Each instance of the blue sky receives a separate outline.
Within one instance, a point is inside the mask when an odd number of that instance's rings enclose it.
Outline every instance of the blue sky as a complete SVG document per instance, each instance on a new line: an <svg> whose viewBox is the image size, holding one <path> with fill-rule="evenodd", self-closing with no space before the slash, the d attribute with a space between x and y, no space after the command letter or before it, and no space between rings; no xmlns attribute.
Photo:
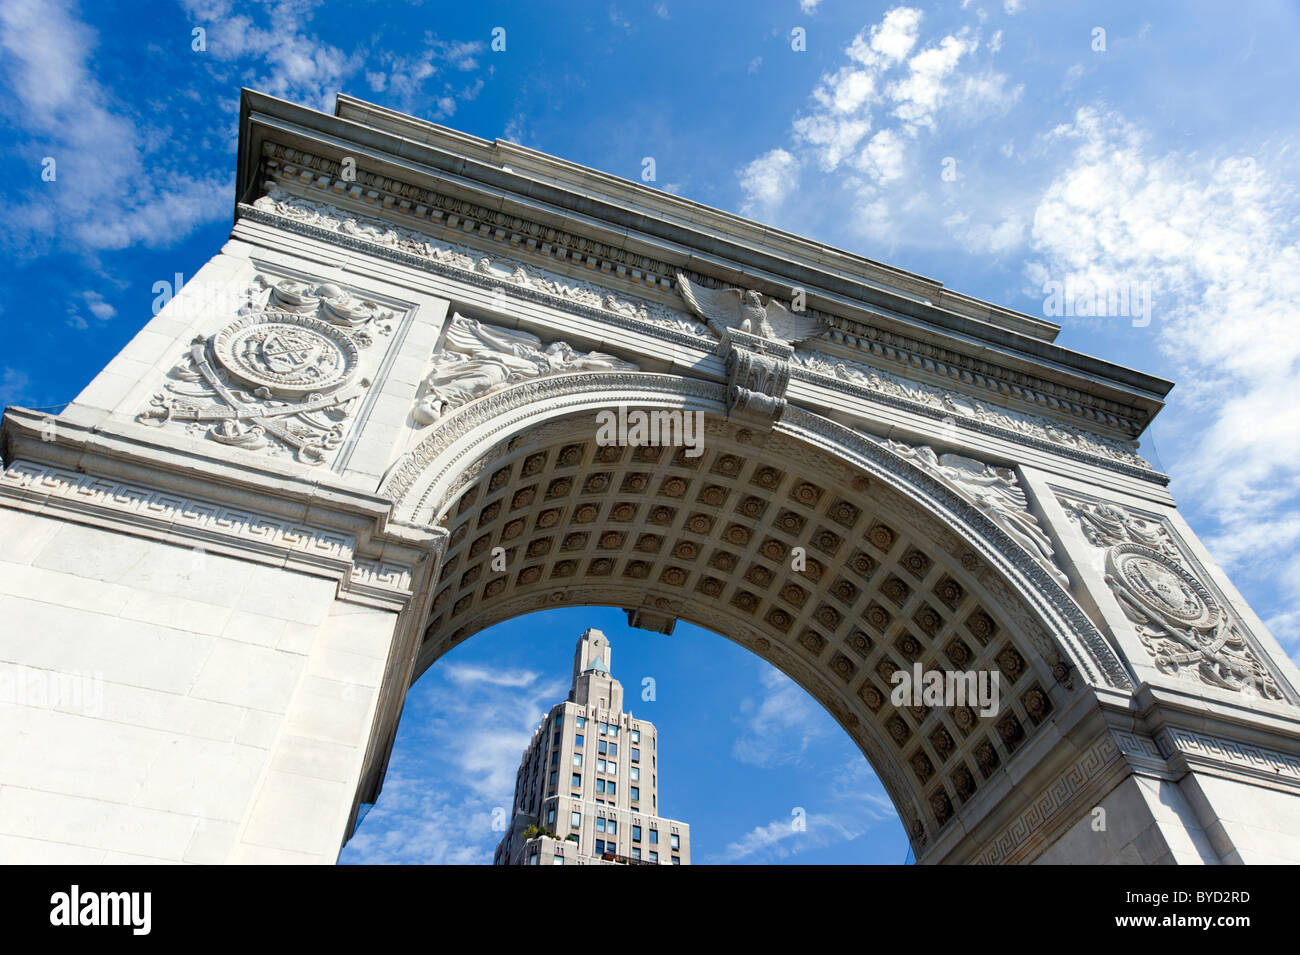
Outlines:
<svg viewBox="0 0 1300 955"><path fill-rule="evenodd" d="M229 234L239 88L242 84L328 110L339 90L489 138L502 137L635 180L652 156L656 186L939 279L951 287L1041 316L1046 281L1151 293L1150 319L1064 316L1060 344L1174 379L1179 383L1143 447L1168 472L1185 515L1292 657L1300 654L1300 374L1300 175L1295 120L1300 9L1295 3L980 1L892 4L795 1L736 3L420 3L164 0L0 0L0 166L7 280L0 284L0 403L54 408L68 402L149 317L155 283L193 274ZM664 776L665 809L693 823L702 861L899 861L905 852L898 823L869 797L881 791L829 718L761 664L721 638L684 628L668 640L625 630L614 611L572 611L545 622L517 621L460 647L415 687L385 795L344 858L486 859L495 834L474 821L510 799L501 790L584 625L604 626L616 642L619 675L665 674L660 686L686 688L700 671L724 674L726 691L704 700L665 691L652 714L679 769ZM476 699L501 715L468 745L433 734ZM797 805L818 821L803 841L777 836ZM739 788L721 807L685 781L716 778ZM505 28L506 50L490 50L493 28ZM755 766L764 746L781 755ZM689 728L686 706L708 729Z"/></svg>

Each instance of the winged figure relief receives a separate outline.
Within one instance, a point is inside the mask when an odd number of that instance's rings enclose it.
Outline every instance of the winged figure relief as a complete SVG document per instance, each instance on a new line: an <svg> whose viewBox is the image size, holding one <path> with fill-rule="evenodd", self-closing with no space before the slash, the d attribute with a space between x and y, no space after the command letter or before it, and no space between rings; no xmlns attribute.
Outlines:
<svg viewBox="0 0 1300 955"><path fill-rule="evenodd" d="M793 312L777 300L756 291L736 288L709 289L692 283L679 271L676 278L681 294L689 309L721 337L725 329L732 328L769 339L795 344L815 337L826 330L827 326L810 317Z"/></svg>

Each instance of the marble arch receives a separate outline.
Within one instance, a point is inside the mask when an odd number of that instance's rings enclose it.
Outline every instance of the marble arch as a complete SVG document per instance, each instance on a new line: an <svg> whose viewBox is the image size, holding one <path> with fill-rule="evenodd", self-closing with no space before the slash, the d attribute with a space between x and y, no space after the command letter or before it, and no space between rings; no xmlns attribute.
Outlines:
<svg viewBox="0 0 1300 955"><path fill-rule="evenodd" d="M1300 674L1179 514L1163 476L1137 450L1172 383L1056 346L1057 326L908 273L506 142L488 142L341 95L333 116L244 90L234 224L229 241L60 415L7 408L0 431L0 754L0 861L334 862L363 805L378 797L407 689L443 652L492 623L543 606L599 604L625 608L633 625L668 635L679 618L720 632L786 671L836 717L884 781L921 863L1238 863L1300 860ZM918 662L929 670L998 672L1003 692L995 714L959 705L892 705L890 676ZM704 451L598 443L596 413L620 407L702 413ZM97 691L63 698L78 679Z"/></svg>
<svg viewBox="0 0 1300 955"><path fill-rule="evenodd" d="M918 855L988 781L988 803L1004 800L1012 783L1001 768L1056 708L1067 708L1090 679L1127 689L1129 678L1101 635L1052 579L976 508L888 449L811 413L793 414L763 439L726 419L725 388L656 375L597 373L561 376L509 389L449 420L426 441L442 451L411 479L399 470L387 486L405 518L445 526L450 535L432 608L414 670L416 676L454 646L490 625L544 607L600 604L624 607L636 625L668 632L679 617L726 635L792 676L834 715L879 773L905 821ZM1011 693L1002 712L980 721L969 708L945 715L890 705L890 674L919 660L925 668L996 669ZM597 446L593 413L613 404L631 407L680 406L706 411L705 453L695 461L678 448ZM791 573L788 556L799 545L810 555L805 571ZM491 571L492 547L505 547L510 574ZM461 446L461 435L477 435L475 444Z"/></svg>

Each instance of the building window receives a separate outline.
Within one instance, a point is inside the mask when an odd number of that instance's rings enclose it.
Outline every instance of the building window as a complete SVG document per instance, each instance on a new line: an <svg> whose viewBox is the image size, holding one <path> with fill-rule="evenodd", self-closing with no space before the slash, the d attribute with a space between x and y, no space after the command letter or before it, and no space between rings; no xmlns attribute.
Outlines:
<svg viewBox="0 0 1300 955"><path fill-rule="evenodd" d="M634 743L640 743L640 731L635 729L631 731L631 741Z"/></svg>
<svg viewBox="0 0 1300 955"><path fill-rule="evenodd" d="M617 823L615 819L607 819L607 832L614 835L617 831Z"/></svg>
<svg viewBox="0 0 1300 955"><path fill-rule="evenodd" d="M552 753L551 763L553 766L558 764L559 753L558 750Z"/></svg>
<svg viewBox="0 0 1300 955"><path fill-rule="evenodd" d="M553 787L556 785L558 776L557 772L551 772L549 779L549 785Z"/></svg>
<svg viewBox="0 0 1300 955"><path fill-rule="evenodd" d="M555 719L555 727L558 731L563 725L563 713L557 715Z"/></svg>
<svg viewBox="0 0 1300 955"><path fill-rule="evenodd" d="M581 734L575 734L575 747L583 747L584 743L584 736Z"/></svg>
<svg viewBox="0 0 1300 955"><path fill-rule="evenodd" d="M585 728L586 722L586 716L575 716L575 724L576 728L581 729Z"/></svg>
<svg viewBox="0 0 1300 955"><path fill-rule="evenodd" d="M649 861L654 864L658 864L658 853L655 851L649 851Z"/></svg>
<svg viewBox="0 0 1300 955"><path fill-rule="evenodd" d="M602 739L598 741L598 752L601 754L606 754L608 745L606 741Z"/></svg>
<svg viewBox="0 0 1300 955"><path fill-rule="evenodd" d="M582 753L573 753L573 765L576 767L582 767Z"/></svg>
<svg viewBox="0 0 1300 955"><path fill-rule="evenodd" d="M632 781L639 781L640 777L639 772L639 767L633 765L630 769L630 776Z"/></svg>
<svg viewBox="0 0 1300 955"><path fill-rule="evenodd" d="M606 832L606 819L602 817L598 817L596 820L596 831L602 833Z"/></svg>
<svg viewBox="0 0 1300 955"><path fill-rule="evenodd" d="M617 765L618 765L616 761L610 760L607 765L607 770L610 775L617 775Z"/></svg>
<svg viewBox="0 0 1300 955"><path fill-rule="evenodd" d="M607 723L603 722L599 722L599 732L601 736L607 735L609 727Z"/></svg>
<svg viewBox="0 0 1300 955"><path fill-rule="evenodd" d="M612 780L608 780L606 786L607 784L607 792L610 796L616 794L616 783Z"/></svg>
<svg viewBox="0 0 1300 955"><path fill-rule="evenodd" d="M633 786L630 791L630 797L632 801L639 801L639 787Z"/></svg>
<svg viewBox="0 0 1300 955"><path fill-rule="evenodd" d="M529 856L529 865L539 865L539 858L538 854L534 853Z"/></svg>
<svg viewBox="0 0 1300 955"><path fill-rule="evenodd" d="M639 762L639 748L633 747L631 751L631 758L632 762Z"/></svg>
<svg viewBox="0 0 1300 955"><path fill-rule="evenodd" d="M571 812L571 828L578 829L581 825L581 813L576 811Z"/></svg>
<svg viewBox="0 0 1300 955"><path fill-rule="evenodd" d="M556 853L553 858L553 865L564 865L564 857L562 854Z"/></svg>
<svg viewBox="0 0 1300 955"><path fill-rule="evenodd" d="M559 746L561 738L561 735L558 731L553 734L552 745L555 746Z"/></svg>
<svg viewBox="0 0 1300 955"><path fill-rule="evenodd" d="M581 786L581 775L575 772L572 776L572 781L571 783L572 787L577 788Z"/></svg>
<svg viewBox="0 0 1300 955"><path fill-rule="evenodd" d="M608 743L608 755L613 756L617 755L617 744L612 742Z"/></svg>
<svg viewBox="0 0 1300 955"><path fill-rule="evenodd" d="M631 848L631 858L637 860L641 860L641 851L640 847L635 847L635 846Z"/></svg>
<svg viewBox="0 0 1300 955"><path fill-rule="evenodd" d="M649 831L649 842L652 844L658 844L658 830L652 827Z"/></svg>
<svg viewBox="0 0 1300 955"><path fill-rule="evenodd" d="M617 737L619 731L619 727L614 724L609 724L609 737Z"/></svg>
<svg viewBox="0 0 1300 955"><path fill-rule="evenodd" d="M680 865L680 857L675 855L672 858L672 865Z"/></svg>
<svg viewBox="0 0 1300 955"><path fill-rule="evenodd" d="M641 841L641 825L633 825L632 834L632 839L637 842Z"/></svg>
<svg viewBox="0 0 1300 955"><path fill-rule="evenodd" d="M680 839L679 835L674 833L670 837L670 845L673 850L680 850Z"/></svg>
<svg viewBox="0 0 1300 955"><path fill-rule="evenodd" d="M596 782L596 793L606 793L606 784L604 779L600 779L598 778Z"/></svg>
<svg viewBox="0 0 1300 955"><path fill-rule="evenodd" d="M597 768L599 772L605 772L607 767L607 761L604 759L598 759L597 764Z"/></svg>
<svg viewBox="0 0 1300 955"><path fill-rule="evenodd" d="M547 818L547 825L554 825L556 819L557 811L555 807L551 807L548 811Z"/></svg>
<svg viewBox="0 0 1300 955"><path fill-rule="evenodd" d="M605 840L595 840L595 853L598 855L603 855L605 852Z"/></svg>

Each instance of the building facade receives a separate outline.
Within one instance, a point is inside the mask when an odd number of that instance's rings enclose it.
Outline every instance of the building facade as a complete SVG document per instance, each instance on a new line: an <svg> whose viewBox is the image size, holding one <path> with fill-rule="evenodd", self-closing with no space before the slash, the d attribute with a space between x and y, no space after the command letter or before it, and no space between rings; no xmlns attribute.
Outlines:
<svg viewBox="0 0 1300 955"><path fill-rule="evenodd" d="M535 732L518 769L513 813L508 831L495 852L495 864L690 864L690 825L658 815L657 731L653 724L624 711L623 685L610 672L612 649L604 633L589 628L579 639L575 653L571 686L567 700L553 707Z"/></svg>

